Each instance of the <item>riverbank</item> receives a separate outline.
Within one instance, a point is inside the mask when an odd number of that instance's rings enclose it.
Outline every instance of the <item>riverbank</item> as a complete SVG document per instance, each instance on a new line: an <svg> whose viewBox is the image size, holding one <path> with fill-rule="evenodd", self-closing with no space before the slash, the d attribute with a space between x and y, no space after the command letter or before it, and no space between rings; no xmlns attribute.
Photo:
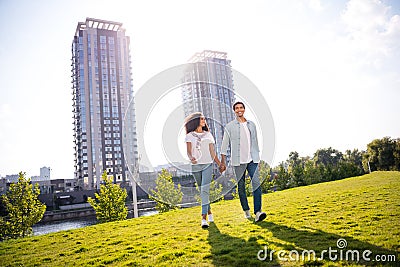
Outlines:
<svg viewBox="0 0 400 267"><path fill-rule="evenodd" d="M35 236L50 233L59 232L59 231L76 229L96 224L97 222L94 209L87 203L81 203L83 204L68 205L60 206L60 210L54 211L47 211L41 221L33 226L33 233ZM142 200L138 202L138 213L139 217L158 214L158 212L155 208L156 202L149 200ZM128 212L127 219L134 218L133 204L127 204ZM195 201L190 203L184 203L178 206L182 208L186 208L198 205Z"/></svg>
<svg viewBox="0 0 400 267"><path fill-rule="evenodd" d="M68 205L60 206L60 210L50 211L46 211L41 221L41 223L58 221L74 219L80 218L95 217L95 210L91 207L89 203L82 203L80 204ZM151 200L144 200L137 203L138 211L146 211L155 209L156 202ZM128 218L133 218L133 210L134 208L132 203L127 204L128 212Z"/></svg>
<svg viewBox="0 0 400 267"><path fill-rule="evenodd" d="M77 229L97 224L98 222L95 216L86 216L88 217L72 218L72 219L52 221L44 222L41 221L33 226L33 236L37 236L45 234L58 232L60 231ZM145 209L143 210L139 210L139 217L146 216L151 216L159 213L154 209Z"/></svg>

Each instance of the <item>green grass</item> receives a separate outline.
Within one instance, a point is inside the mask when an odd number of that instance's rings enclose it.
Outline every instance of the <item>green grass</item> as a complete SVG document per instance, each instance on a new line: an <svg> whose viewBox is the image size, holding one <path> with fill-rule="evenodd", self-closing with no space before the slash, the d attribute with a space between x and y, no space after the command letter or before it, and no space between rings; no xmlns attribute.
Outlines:
<svg viewBox="0 0 400 267"><path fill-rule="evenodd" d="M328 255L324 261L280 261L274 253L272 260L259 261L256 254L266 246L271 250L299 250L315 250L318 256L324 249L337 249L336 242L340 237L347 240L347 250L371 250L373 254L394 255L398 261L390 264L400 266L400 172L375 172L369 175L266 194L263 197L263 209L269 214L265 221L257 224L245 219L238 200L226 201L211 205L216 222L207 230L200 229L200 207L196 207L168 212L168 213L111 223L100 224L79 229L7 241L0 243L0 266L157 266L347 266L354 266L377 263L338 261L328 261ZM252 207L252 197L248 200Z"/></svg>

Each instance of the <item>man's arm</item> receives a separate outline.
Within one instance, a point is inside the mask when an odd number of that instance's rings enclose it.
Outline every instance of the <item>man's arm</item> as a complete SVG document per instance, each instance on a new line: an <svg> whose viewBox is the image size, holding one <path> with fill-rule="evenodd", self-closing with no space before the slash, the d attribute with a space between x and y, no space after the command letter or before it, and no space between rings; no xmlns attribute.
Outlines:
<svg viewBox="0 0 400 267"><path fill-rule="evenodd" d="M225 129L222 142L221 149L221 155L226 155L227 153L228 147L230 143L230 133L229 135L228 131L226 127Z"/></svg>
<svg viewBox="0 0 400 267"><path fill-rule="evenodd" d="M255 140L258 151L259 153L260 150L258 142L258 137L256 125L253 123L254 130Z"/></svg>

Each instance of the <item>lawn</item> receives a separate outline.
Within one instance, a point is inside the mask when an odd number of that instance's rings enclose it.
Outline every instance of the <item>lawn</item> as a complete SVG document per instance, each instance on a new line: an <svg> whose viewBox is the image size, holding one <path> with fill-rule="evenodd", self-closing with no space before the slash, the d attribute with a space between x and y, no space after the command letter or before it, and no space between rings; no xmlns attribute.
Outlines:
<svg viewBox="0 0 400 267"><path fill-rule="evenodd" d="M400 266L400 172L375 172L364 176L291 189L263 195L263 209L269 215L265 221L258 223L245 219L238 200L224 201L212 205L215 221L206 231L200 227L200 207L188 208L151 216L117 222L94 225L83 228L16 240L11 240L0 243L0 266L158 266L349 266L380 265L379 259L392 260L392 254L397 262L385 262L389 266ZM295 259L306 251L311 257L315 251L316 259L307 257ZM371 261L362 259L362 253ZM252 197L248 200L252 207ZM357 262L357 252L361 261Z"/></svg>

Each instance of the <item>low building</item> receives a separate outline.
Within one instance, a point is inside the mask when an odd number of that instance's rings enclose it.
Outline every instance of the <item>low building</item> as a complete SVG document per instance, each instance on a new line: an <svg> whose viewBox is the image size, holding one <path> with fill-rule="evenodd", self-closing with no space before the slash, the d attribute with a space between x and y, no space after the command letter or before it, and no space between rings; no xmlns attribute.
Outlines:
<svg viewBox="0 0 400 267"><path fill-rule="evenodd" d="M0 178L0 195L4 194L7 190L7 183L5 178Z"/></svg>
<svg viewBox="0 0 400 267"><path fill-rule="evenodd" d="M76 184L76 180L74 179L53 179L55 180L50 180L50 188L51 188L49 193L70 192L74 191Z"/></svg>

